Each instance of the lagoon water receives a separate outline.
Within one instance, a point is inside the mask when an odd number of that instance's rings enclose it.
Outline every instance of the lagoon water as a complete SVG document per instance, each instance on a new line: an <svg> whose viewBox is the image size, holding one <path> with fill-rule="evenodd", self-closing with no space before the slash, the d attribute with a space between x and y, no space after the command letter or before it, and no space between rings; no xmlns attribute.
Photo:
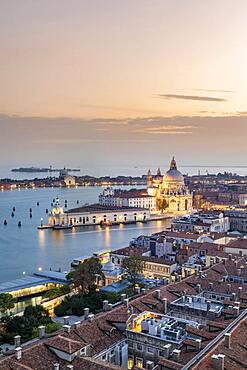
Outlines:
<svg viewBox="0 0 247 370"><path fill-rule="evenodd" d="M116 249L128 245L132 238L142 234L149 234L160 231L169 226L169 220L158 221L154 222L115 226L104 228L97 226L80 227L75 229L61 230L36 230L42 216L44 223L47 221L46 208L51 209L51 203L56 196L60 197L60 202L63 206L65 198L68 202L68 208L78 207L77 200L82 204L97 202L98 196L102 189L101 187L79 187L68 189L64 188L28 189L5 191L0 192L0 283L17 278L22 277L23 273L28 274L38 270L40 267L44 270L49 268L56 269L60 268L64 271L69 271L71 259L81 256L90 256L93 252L107 249ZM16 207L15 216L11 217L13 207ZM32 218L29 217L29 209L32 208ZM3 225L5 218L8 222L7 227ZM17 227L18 221L21 221L22 227Z"/></svg>

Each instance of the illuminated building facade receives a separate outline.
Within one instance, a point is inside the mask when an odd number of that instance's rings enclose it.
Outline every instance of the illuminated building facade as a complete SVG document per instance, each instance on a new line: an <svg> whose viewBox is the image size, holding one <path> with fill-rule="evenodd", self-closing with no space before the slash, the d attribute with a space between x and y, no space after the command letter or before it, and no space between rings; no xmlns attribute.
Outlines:
<svg viewBox="0 0 247 370"><path fill-rule="evenodd" d="M174 157L173 158L170 165L170 169L162 176L159 168L156 176L152 176L150 169L147 174L147 191L148 195L156 198L157 209L160 210L173 213L186 211L190 212L192 209L192 195L187 187L184 182L184 178L181 172L177 170L177 166Z"/></svg>

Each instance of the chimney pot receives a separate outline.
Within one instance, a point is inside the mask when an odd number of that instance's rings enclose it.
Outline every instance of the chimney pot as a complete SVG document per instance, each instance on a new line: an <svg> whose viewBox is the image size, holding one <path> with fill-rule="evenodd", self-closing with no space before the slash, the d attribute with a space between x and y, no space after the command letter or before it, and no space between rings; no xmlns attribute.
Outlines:
<svg viewBox="0 0 247 370"><path fill-rule="evenodd" d="M60 366L59 363L54 363L53 366L53 370L59 370Z"/></svg>
<svg viewBox="0 0 247 370"><path fill-rule="evenodd" d="M172 353L174 361L179 362L180 360L180 358L181 350L177 349L174 349Z"/></svg>
<svg viewBox="0 0 247 370"><path fill-rule="evenodd" d="M45 326L42 325L38 327L39 335L39 337L40 339L45 337Z"/></svg>
<svg viewBox="0 0 247 370"><path fill-rule="evenodd" d="M15 355L17 360L20 360L22 357L22 348L21 347L17 347L16 349L15 347Z"/></svg>
<svg viewBox="0 0 247 370"><path fill-rule="evenodd" d="M103 311L107 311L108 309L108 300L104 300L103 303Z"/></svg>
<svg viewBox="0 0 247 370"><path fill-rule="evenodd" d="M155 298L160 299L161 295L161 291L159 290L155 290L154 295Z"/></svg>
<svg viewBox="0 0 247 370"><path fill-rule="evenodd" d="M71 329L71 326L69 325L63 325L63 328L65 332L70 333Z"/></svg>
<svg viewBox="0 0 247 370"><path fill-rule="evenodd" d="M162 348L164 348L165 358L167 358L168 359L170 355L171 345L172 344L167 344Z"/></svg>
<svg viewBox="0 0 247 370"><path fill-rule="evenodd" d="M15 348L20 347L21 343L21 336L20 335L16 335L14 338Z"/></svg>
<svg viewBox="0 0 247 370"><path fill-rule="evenodd" d="M126 298L126 294L122 293L124 294L121 294L121 301L123 304L124 299Z"/></svg>
<svg viewBox="0 0 247 370"><path fill-rule="evenodd" d="M129 299L127 298L125 298L123 304L124 302L124 304L127 308L129 304Z"/></svg>
<svg viewBox="0 0 247 370"><path fill-rule="evenodd" d="M224 345L228 348L230 349L231 347L231 333L225 333L224 337L225 337Z"/></svg>
<svg viewBox="0 0 247 370"><path fill-rule="evenodd" d="M89 314L88 317L88 318L91 323L94 319L94 314Z"/></svg>
<svg viewBox="0 0 247 370"><path fill-rule="evenodd" d="M78 329L80 327L81 321L76 321L74 324L76 329Z"/></svg>
<svg viewBox="0 0 247 370"><path fill-rule="evenodd" d="M89 308L84 308L84 319L86 320L88 318L89 314Z"/></svg>
<svg viewBox="0 0 247 370"><path fill-rule="evenodd" d="M69 325L69 316L64 316L63 319L64 325Z"/></svg>

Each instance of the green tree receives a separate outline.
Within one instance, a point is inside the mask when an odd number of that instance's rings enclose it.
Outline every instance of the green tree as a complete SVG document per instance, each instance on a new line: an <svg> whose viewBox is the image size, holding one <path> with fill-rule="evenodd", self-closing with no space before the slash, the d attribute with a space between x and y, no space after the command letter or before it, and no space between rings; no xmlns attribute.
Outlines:
<svg viewBox="0 0 247 370"><path fill-rule="evenodd" d="M134 287L140 280L140 276L143 272L144 266L144 261L143 261L141 256L137 255L123 259L123 267L126 271L129 280L132 284Z"/></svg>
<svg viewBox="0 0 247 370"><path fill-rule="evenodd" d="M16 300L15 300L11 294L7 293L1 293L0 296L0 313L3 314L8 310L14 308Z"/></svg>
<svg viewBox="0 0 247 370"><path fill-rule="evenodd" d="M94 291L97 285L97 284L100 280L104 280L104 275L102 271L102 266L98 258L93 257L87 259L82 263L78 266L76 268L69 276L71 278L74 285L82 294L85 294L91 291Z"/></svg>

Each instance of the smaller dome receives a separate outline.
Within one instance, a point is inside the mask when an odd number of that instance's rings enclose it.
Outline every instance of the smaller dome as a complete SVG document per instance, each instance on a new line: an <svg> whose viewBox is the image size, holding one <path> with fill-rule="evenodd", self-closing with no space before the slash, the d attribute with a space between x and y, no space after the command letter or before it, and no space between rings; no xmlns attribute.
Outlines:
<svg viewBox="0 0 247 370"><path fill-rule="evenodd" d="M113 271L115 268L115 266L111 260L108 261L108 262L103 265L103 271Z"/></svg>

